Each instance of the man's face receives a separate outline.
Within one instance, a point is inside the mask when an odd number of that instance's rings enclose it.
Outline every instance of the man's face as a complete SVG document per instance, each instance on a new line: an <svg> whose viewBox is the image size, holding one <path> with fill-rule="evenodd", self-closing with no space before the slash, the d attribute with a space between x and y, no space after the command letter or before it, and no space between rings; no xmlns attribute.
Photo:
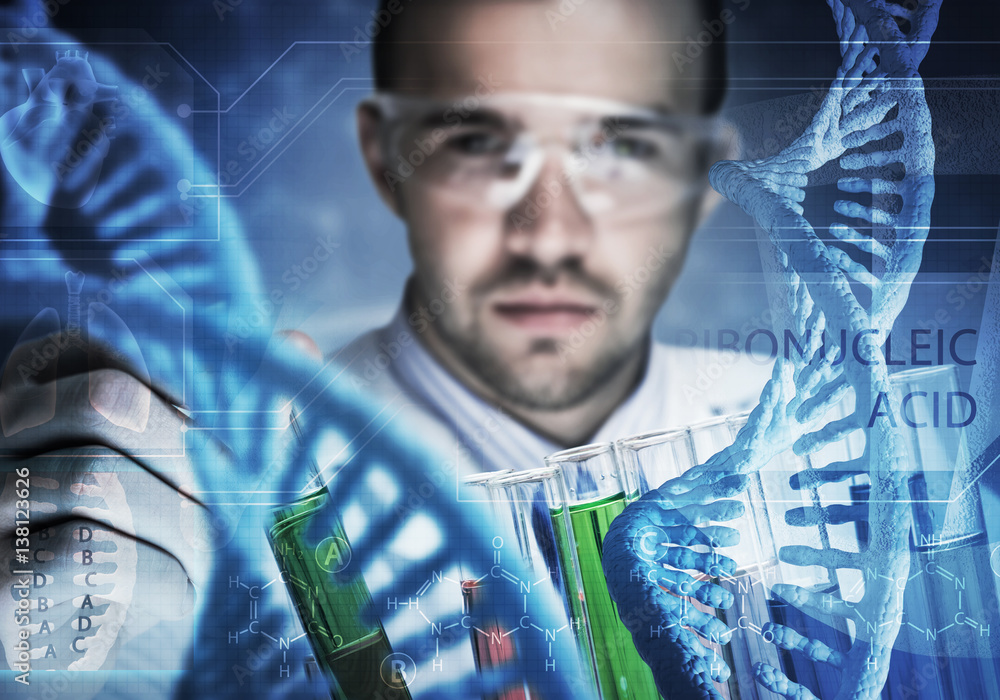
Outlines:
<svg viewBox="0 0 1000 700"><path fill-rule="evenodd" d="M697 115L700 93L690 88L699 75L694 67L682 78L676 73L667 40L683 38L699 21L691 9L668 16L650 9L653 3L592 0L563 15L556 2L458 2L424 29L436 39L411 50L400 66L399 83L446 104L471 95L479 95L478 111L454 110L447 125L449 137L425 163L415 158L413 174L394 185L397 208L407 224L415 270L410 302L411 322L459 373L470 375L504 400L534 410L566 409L593 395L623 364L641 357L651 323L679 272L699 209L704 179L704 150L697 148L659 154L680 163L680 174L632 185L605 172L601 182L575 186L565 168L586 164L600 146L640 158L617 109L600 104L625 103L668 114ZM502 201L502 176L477 189L477 163L500 139L506 147L525 131L539 145L535 179L511 201ZM416 146L412 131L400 135L403 158ZM591 97L586 100L517 98L526 95ZM582 127L584 143L572 140ZM400 162L394 153L389 168Z"/></svg>

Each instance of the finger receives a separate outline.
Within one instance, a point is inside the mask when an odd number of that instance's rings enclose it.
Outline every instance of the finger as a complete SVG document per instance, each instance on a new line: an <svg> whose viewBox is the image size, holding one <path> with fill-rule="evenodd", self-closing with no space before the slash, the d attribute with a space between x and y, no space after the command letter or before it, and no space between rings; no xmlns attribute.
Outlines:
<svg viewBox="0 0 1000 700"><path fill-rule="evenodd" d="M846 251L834 248L827 248L827 254L831 262L835 265L848 277L872 289L877 289L879 285L879 278L873 274L863 265L853 260Z"/></svg>
<svg viewBox="0 0 1000 700"><path fill-rule="evenodd" d="M845 660L844 655L819 641L805 637L789 627L772 623L766 623L762 628L762 634L766 638L769 632L775 645L787 650L797 651L813 662L825 663L837 668L841 668Z"/></svg>
<svg viewBox="0 0 1000 700"><path fill-rule="evenodd" d="M824 507L805 507L789 509L785 515L786 523L793 526L802 527L824 524L831 525L838 525L850 522L866 521L868 516L868 505L860 506L831 505Z"/></svg>
<svg viewBox="0 0 1000 700"><path fill-rule="evenodd" d="M773 170L768 173L768 182L773 184L799 188L805 187L809 184L808 175L792 170L785 171L779 170Z"/></svg>
<svg viewBox="0 0 1000 700"><path fill-rule="evenodd" d="M192 459L219 465L229 459L222 447L202 434L184 436L185 419L175 408L156 397L150 404L150 416L145 432L139 433L107 420L108 406L117 406L112 411L128 412L139 385L134 378L116 371L109 370L63 378L58 381L59 400L56 417L43 425L27 430L0 442L0 452L10 455L35 455L73 446L88 446L75 451L111 465L104 469L97 467L86 471L98 472L122 470L121 455L126 454L145 472L175 489L184 484L196 483ZM23 389L9 393L3 400L18 403L27 398ZM66 473L71 469L81 469L81 463L76 461L62 466L54 465L53 471ZM104 407L100 412L94 405L95 399ZM187 500L199 502L197 496L189 495ZM72 454L74 450L66 450L63 454Z"/></svg>
<svg viewBox="0 0 1000 700"><path fill-rule="evenodd" d="M852 415L844 418L832 421L818 430L800 437L793 446L794 453L799 456L805 456L818 451L827 445L840 441L852 433L860 429L856 417Z"/></svg>
<svg viewBox="0 0 1000 700"><path fill-rule="evenodd" d="M874 178L844 177L839 179L837 183L838 189L844 192L852 193L871 194L896 194L898 191L898 184L882 178Z"/></svg>
<svg viewBox="0 0 1000 700"><path fill-rule="evenodd" d="M800 215L804 210L789 203L793 202L803 202L805 199L805 192L802 188L783 185L771 184L770 187L776 194L788 200L790 207Z"/></svg>
<svg viewBox="0 0 1000 700"><path fill-rule="evenodd" d="M740 517L744 514L745 508L743 502L736 500L720 500L704 505L685 506L679 511L685 520L696 527L701 527L710 522L726 522ZM721 528L727 530L730 528Z"/></svg>
<svg viewBox="0 0 1000 700"><path fill-rule="evenodd" d="M727 609L731 607L734 601L734 597L732 593L708 580L700 580L680 571L663 567L658 570L653 568L648 575L650 579L657 583L663 588L674 595L691 597L712 608Z"/></svg>
<svg viewBox="0 0 1000 700"><path fill-rule="evenodd" d="M757 663L754 670L755 678L760 685L774 693L791 700L819 700L807 688L791 681L780 671L766 664Z"/></svg>
<svg viewBox="0 0 1000 700"><path fill-rule="evenodd" d="M729 499L745 491L749 479L742 473L725 477L715 483L697 485L684 492L672 493L663 493L663 487L659 490L662 498L674 508L682 509L688 506L697 505L705 505L720 500ZM678 481L667 482L674 488L680 485Z"/></svg>
<svg viewBox="0 0 1000 700"><path fill-rule="evenodd" d="M59 487L32 492L39 500L33 505L32 532L69 523L82 523L91 534L109 531L163 551L178 561L195 585L203 584L209 571L208 552L190 546L175 535L181 532L209 531L212 527L210 511L185 499L171 487L123 457L98 459L90 456L88 447L69 451L59 451L32 460L33 470L32 483L56 482Z"/></svg>
<svg viewBox="0 0 1000 700"><path fill-rule="evenodd" d="M150 398L148 408L144 405L145 397L150 395L150 389L134 377L119 370L102 369L60 378L56 382L56 413L52 419L36 427L22 431L0 443L3 453L14 455L30 455L50 449L54 445L81 444L104 445L128 454L181 454L184 446L185 417L172 405L157 396ZM25 385L10 388L2 398L5 403L17 407L29 402L34 386ZM149 411L145 429L139 432L126 426L136 424L130 416L138 410Z"/></svg>
<svg viewBox="0 0 1000 700"><path fill-rule="evenodd" d="M737 545L740 541L740 532L732 527L711 525L698 528L690 527L684 530L694 530L695 534L686 541L676 541L675 544L685 546L698 544L710 547L727 547ZM731 501L728 503L739 503ZM684 535L689 534L685 531Z"/></svg>
<svg viewBox="0 0 1000 700"><path fill-rule="evenodd" d="M840 462L833 462L823 468L810 468L793 474L789 479L790 487L795 490L810 489L829 483L838 483L852 477L859 476L864 473L864 464L860 459Z"/></svg>
<svg viewBox="0 0 1000 700"><path fill-rule="evenodd" d="M724 640L723 643L728 642L730 631L724 622L714 615L708 614L700 610L684 598L680 598L662 589L656 589L653 596L655 602L668 612L668 616L671 621L682 627L691 629L703 638Z"/></svg>
<svg viewBox="0 0 1000 700"><path fill-rule="evenodd" d="M844 242L854 246L860 250L878 257L884 260L888 259L891 250L884 244L867 235L865 235L846 225L841 223L832 223L828 230L831 235Z"/></svg>
<svg viewBox="0 0 1000 700"><path fill-rule="evenodd" d="M904 156L902 149L895 151L889 151L881 150L870 153L856 153L844 155L840 159L840 164L843 169L848 170L862 170L866 168L883 166L892 164L901 163L900 158Z"/></svg>
<svg viewBox="0 0 1000 700"><path fill-rule="evenodd" d="M834 210L846 217L856 218L876 225L889 226L894 225L895 221L893 215L877 207L865 206L850 200L838 200L834 202Z"/></svg>
<svg viewBox="0 0 1000 700"><path fill-rule="evenodd" d="M716 526L696 527L692 524L686 524L675 525L651 526L641 529L641 540L637 542L648 552L672 545L687 547L694 545L703 545L709 547L731 546L739 542L739 532L726 526ZM669 518L676 522L683 522L683 518ZM668 511L673 513L677 511Z"/></svg>
<svg viewBox="0 0 1000 700"><path fill-rule="evenodd" d="M838 568L843 569L861 569L863 563L860 554L848 552L832 548L820 549L799 545L790 545L779 548L779 558L784 562L798 566L819 566L830 569Z"/></svg>
<svg viewBox="0 0 1000 700"><path fill-rule="evenodd" d="M714 550L707 552L695 552L685 547L668 547L665 554L659 560L668 566L672 566L676 569L689 569L707 574L711 576L731 576L736 569L736 562L730 558Z"/></svg>
<svg viewBox="0 0 1000 700"><path fill-rule="evenodd" d="M859 148L867 144L884 139L893 134L900 132L904 127L900 121L895 119L885 122L877 123L872 126L868 127L845 136L843 142L846 149ZM884 185L875 186L880 190L885 189Z"/></svg>
<svg viewBox="0 0 1000 700"><path fill-rule="evenodd" d="M811 591L802 587L790 584L775 584L772 588L772 594L802 612L815 618L821 619L825 616L834 615L851 619L856 619L853 606L846 603L838 596L831 594Z"/></svg>
<svg viewBox="0 0 1000 700"><path fill-rule="evenodd" d="M21 370L14 377L17 381L3 382L3 395L7 396L8 389L45 384L52 381L94 371L114 370L134 377L147 377L148 373L141 358L141 352L137 357L135 352L122 352L117 345L119 340L114 331L119 330L124 323L103 304L95 303L94 308L100 312L95 320L94 335L84 343L79 335L58 329L58 315L54 316L57 324L50 333L18 344L10 358L22 357ZM164 401L176 405L181 405L180 397L171 395L159 387L150 386L147 381L147 389L160 396ZM108 343L102 340L101 335L108 337ZM39 365L39 356L46 364Z"/></svg>
<svg viewBox="0 0 1000 700"><path fill-rule="evenodd" d="M672 624L658 635L636 641L642 656L646 660L658 682L658 688L665 697L687 697L708 700L722 700L713 682L725 682L731 676L731 671L718 653L705 647L693 632L677 624Z"/></svg>
<svg viewBox="0 0 1000 700"><path fill-rule="evenodd" d="M841 133L849 135L872 124L880 122L898 102L898 98L891 93L892 87L891 83L882 73L874 73L865 78L846 94L841 103Z"/></svg>
<svg viewBox="0 0 1000 700"><path fill-rule="evenodd" d="M731 575L736 569L736 563L730 558L714 551L706 552L696 552L686 547L668 547L664 556L660 560L663 564L678 569L694 570L714 576Z"/></svg>
<svg viewBox="0 0 1000 700"><path fill-rule="evenodd" d="M849 67L844 72L845 78L850 72L850 71L860 63L871 58L870 47L868 46L867 31L863 24L855 23L846 41L841 43L844 50L842 65Z"/></svg>
<svg viewBox="0 0 1000 700"><path fill-rule="evenodd" d="M846 396L850 389L849 383L845 375L841 374L825 384L812 396L807 398L796 411L796 418L800 423L807 424L820 419L834 406L838 404Z"/></svg>

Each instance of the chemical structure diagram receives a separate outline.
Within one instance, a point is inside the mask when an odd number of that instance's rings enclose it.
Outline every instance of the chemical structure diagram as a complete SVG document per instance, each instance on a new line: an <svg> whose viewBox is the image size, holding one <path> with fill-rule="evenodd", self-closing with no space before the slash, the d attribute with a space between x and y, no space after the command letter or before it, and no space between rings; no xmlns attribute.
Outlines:
<svg viewBox="0 0 1000 700"><path fill-rule="evenodd" d="M529 613L528 598L544 587L553 585L551 571L535 581L523 579L504 566L504 538L493 537L493 567L477 578L451 577L450 572L436 571L408 597L388 596L374 606L384 616L402 616L408 629L422 628L427 635L428 669L431 673L444 671L450 659L441 651L454 641L457 635L469 638L478 670L485 670L516 656L516 638L526 634L542 634L549 643L545 671L556 672L557 664L552 645L558 635L571 630L578 633L586 626L582 618L569 619L559 628L547 629L535 623ZM245 576L230 574L228 584L231 595L238 599L241 623L227 631L227 643L246 646L248 650L245 666L233 668L238 681L259 669L277 652L282 655L273 666L279 679L289 677L298 659L303 657L307 673L317 673L320 665L313 654L320 655L320 648L346 649L352 641L343 629L334 629L320 608L331 602L320 586L285 570L276 570L273 578L263 583L255 583ZM507 586L520 594L523 613L516 628L506 629L475 620L477 606L492 586ZM311 559L327 573L334 574L346 567L350 559L350 550L342 538L328 537L317 544L311 552L288 542L279 544L278 558ZM418 668L412 657L385 646L386 653L378 660L382 679L389 688L400 687L413 680ZM284 595L283 605L293 606L288 594L295 599L299 609L294 629L276 630L267 628L260 611L266 599ZM461 597L461 611L455 603Z"/></svg>
<svg viewBox="0 0 1000 700"><path fill-rule="evenodd" d="M559 628L547 629L535 624L528 613L528 596L540 586L552 585L553 573L549 570L537 582L524 580L503 566L501 554L504 548L504 538L496 535L492 540L493 550L493 565L489 571L478 577L458 581L438 571L419 588L413 598L403 601L393 598L386 600L386 610L394 610L404 607L416 611L425 621L438 648L442 633L459 627L469 632L479 668L486 668L512 658L515 653L512 637L516 634L538 633L543 634L548 642L548 656L545 667L547 671L556 671L556 663L552 651L552 643L557 635L569 629L578 630L584 625L584 619L572 618ZM473 623L476 606L491 585L503 585L512 587L522 598L522 615L517 626L507 630L494 626L489 626L485 629ZM463 600L463 611L460 617L447 622L432 620L420 607L420 601L431 594L438 585L459 586ZM443 664L437 653L431 667L439 670Z"/></svg>
<svg viewBox="0 0 1000 700"><path fill-rule="evenodd" d="M273 666L277 679L290 678L294 670L293 665L299 658L309 674L318 673L318 667L312 655L306 633L297 623L297 618L294 614L287 617L289 629L281 630L270 629L263 625L260 613L261 605L268 597L277 598L286 606L291 606L281 584L287 581L285 575L279 572L275 577L263 584L253 584L239 575L229 575L228 585L232 595L241 599L238 604L245 612L244 625L227 631L227 643L244 646L248 649L243 663L232 668L237 683L241 684L244 680L264 667L275 653L280 653L281 657ZM290 650L294 657L288 658Z"/></svg>

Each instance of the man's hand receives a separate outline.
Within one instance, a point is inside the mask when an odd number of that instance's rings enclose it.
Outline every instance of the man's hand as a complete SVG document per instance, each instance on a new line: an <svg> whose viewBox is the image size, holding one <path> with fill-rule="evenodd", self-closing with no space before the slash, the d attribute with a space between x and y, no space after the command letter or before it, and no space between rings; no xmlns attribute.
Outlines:
<svg viewBox="0 0 1000 700"><path fill-rule="evenodd" d="M171 402L115 363L112 354L92 346L72 348L55 359L59 371L4 383L0 395L4 415L30 414L34 398L55 390L56 410L52 419L0 437L0 558L0 581L0 641L11 669L19 658L15 646L21 628L29 630L31 669L95 670L111 668L121 644L166 619L181 619L193 610L196 592L208 581L211 547L194 545L213 542L210 512L189 489L198 484L190 447L185 444L185 417ZM17 606L29 578L27 624ZM129 421L130 414L149 403L147 421ZM200 449L215 449L220 470L225 468L225 451L202 443ZM27 544L21 536L16 519L27 521ZM51 336L31 343L42 347L56 340ZM184 653L171 638L171 653ZM31 350L24 346L12 355Z"/></svg>

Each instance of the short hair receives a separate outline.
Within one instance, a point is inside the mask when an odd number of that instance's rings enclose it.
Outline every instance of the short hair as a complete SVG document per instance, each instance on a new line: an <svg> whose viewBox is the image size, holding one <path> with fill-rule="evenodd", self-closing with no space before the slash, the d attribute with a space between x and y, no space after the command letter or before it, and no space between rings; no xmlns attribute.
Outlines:
<svg viewBox="0 0 1000 700"><path fill-rule="evenodd" d="M703 108L704 112L710 114L718 111L725 97L728 85L728 77L725 27L727 23L717 22L722 28L722 33L705 48L705 59L707 68L705 80L706 86ZM378 91L389 91L399 87L394 78L396 53L395 46L401 34L398 17L388 23L372 38L372 66L375 86ZM718 18L721 14L722 0L687 0L696 4L702 20L709 21ZM379 0L379 14L388 10L387 5L391 2L399 3L399 0ZM412 0L411 8L421 3L428 4L428 0ZM665 0L656 0L657 4L663 7L671 4ZM465 2L475 2L480 0L461 0ZM441 0L435 0L439 5ZM405 16L402 12L399 17Z"/></svg>

